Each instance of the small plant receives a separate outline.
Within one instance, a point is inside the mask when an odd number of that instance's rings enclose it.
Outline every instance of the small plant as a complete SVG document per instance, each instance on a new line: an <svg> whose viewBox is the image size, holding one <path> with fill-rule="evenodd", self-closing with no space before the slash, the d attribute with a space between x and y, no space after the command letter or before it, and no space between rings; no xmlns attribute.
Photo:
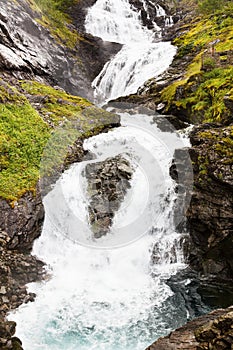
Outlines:
<svg viewBox="0 0 233 350"><path fill-rule="evenodd" d="M202 69L207 70L211 70L215 68L216 66L216 62L214 58L212 57L207 57L205 58L204 58L203 62Z"/></svg>

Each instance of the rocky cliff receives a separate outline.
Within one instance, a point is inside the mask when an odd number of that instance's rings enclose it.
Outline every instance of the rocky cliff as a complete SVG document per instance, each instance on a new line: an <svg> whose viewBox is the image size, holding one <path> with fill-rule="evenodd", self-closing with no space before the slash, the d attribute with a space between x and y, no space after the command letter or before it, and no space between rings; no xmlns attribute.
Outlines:
<svg viewBox="0 0 233 350"><path fill-rule="evenodd" d="M92 93L91 82L95 76L99 73L105 63L111 56L119 50L120 46L116 44L103 44L102 40L84 33L83 26L85 10L89 2L80 1L78 7L73 0L67 9L67 13L70 11L76 19L74 22L68 15L60 10L54 5L49 6L41 2L24 0L15 2L10 0L6 1L1 0L0 25L0 39L1 70L11 71L13 75L20 79L38 76L45 78L54 85L58 85L70 93L76 94L92 99ZM80 12L80 16L75 15Z"/></svg>
<svg viewBox="0 0 233 350"><path fill-rule="evenodd" d="M233 168L233 126L224 127L204 124L204 125L193 129L191 136L192 147L190 150L190 155L194 165L193 169L194 173L194 190L187 216L191 237L195 248L190 255L190 263L200 272L205 275L215 276L221 279L227 279L232 280L233 276L233 260L232 256L233 238Z"/></svg>

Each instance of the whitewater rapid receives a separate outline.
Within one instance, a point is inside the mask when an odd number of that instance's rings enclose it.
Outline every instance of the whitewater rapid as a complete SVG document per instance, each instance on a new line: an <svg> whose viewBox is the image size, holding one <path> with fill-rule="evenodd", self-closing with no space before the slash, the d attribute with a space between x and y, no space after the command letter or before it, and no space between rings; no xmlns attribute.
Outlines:
<svg viewBox="0 0 233 350"><path fill-rule="evenodd" d="M33 253L46 262L49 276L48 280L29 285L29 290L38 294L35 302L20 306L10 317L17 322L17 335L23 341L24 350L143 350L155 339L186 321L187 313L185 303L177 305L174 294L166 282L168 278L184 267L183 246L185 234L176 232L173 221L173 209L176 199L175 184L169 175L174 149L190 145L186 135L170 131L162 132L157 125L156 117L138 113L121 112L121 127L88 139L84 144L85 149L96 155L94 159L74 164L64 173L44 199L44 203L46 216L41 237L34 244ZM102 103L106 100L135 91L148 78L161 73L169 65L176 50L170 43L154 43L159 28L155 25L153 32L143 27L139 15L129 4L128 0L98 0L87 13L86 30L107 40L122 43L123 48L104 68L93 84ZM105 237L94 239L87 221L87 208L86 183L83 170L88 163L102 160L121 153L138 166L132 180L132 187L115 218L111 232ZM158 15L163 15L160 7ZM155 261L152 265L152 254Z"/></svg>
<svg viewBox="0 0 233 350"><path fill-rule="evenodd" d="M169 169L174 149L189 145L185 135L160 131L152 117L139 114L130 115L125 112L122 116L122 126L113 131L90 138L85 143L85 147L97 156L96 162L120 151L141 165L146 161L144 168L136 176L134 190L129 201L120 211L124 221L115 221L115 228L119 229L119 234L112 234L99 240L84 235L77 226L74 232L68 220L73 212L81 221L85 212L85 201L80 201L80 197L84 198L85 189L80 181L82 190L78 197L74 196L75 185L74 178L81 179L83 166L91 161L75 164L65 172L44 200L46 215L42 236L35 242L33 252L48 264L51 280L29 285L29 290L37 294L36 301L20 307L12 316L17 323L17 334L23 342L25 350L33 349L38 350L85 350L89 349L114 350L142 350L159 336L164 334L186 320L186 312L185 305L179 305L178 312L172 298L173 293L166 283L166 279L185 267L183 256L183 243L184 235L175 231L172 212L175 198L174 184L169 175ZM149 182L144 181L147 177L143 170L154 160L155 169ZM136 230L129 233L125 240L120 231L129 225ZM151 254L156 244L156 263L151 265ZM132 224L138 219L143 223L139 227ZM64 193L58 205L57 193ZM134 213L131 217L127 216L129 212ZM144 189L140 187L144 182ZM150 192L152 196L145 195Z"/></svg>
<svg viewBox="0 0 233 350"><path fill-rule="evenodd" d="M128 0L98 0L88 11L85 24L86 31L107 41L123 44L122 49L110 61L106 63L102 70L92 83L94 90L97 103L102 103L118 97L136 93L138 88L142 86L145 81L153 77L156 77L165 71L171 63L176 52L176 48L169 42L156 42L160 36L161 28L160 29L154 21L154 29L150 30L143 26L141 20L140 13L129 4ZM154 5L158 16L166 16L165 11L159 5Z"/></svg>

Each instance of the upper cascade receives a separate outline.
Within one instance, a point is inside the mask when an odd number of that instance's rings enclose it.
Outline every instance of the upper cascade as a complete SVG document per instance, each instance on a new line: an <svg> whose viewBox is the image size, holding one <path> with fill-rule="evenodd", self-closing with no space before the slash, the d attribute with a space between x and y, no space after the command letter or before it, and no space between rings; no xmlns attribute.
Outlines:
<svg viewBox="0 0 233 350"><path fill-rule="evenodd" d="M153 41L154 37L154 33L150 31L145 27L142 26L140 14L137 10L133 8L127 0L98 0L93 7L90 8L87 15L85 24L87 32L91 33L92 35L97 36L101 38L105 41L117 42L122 44L146 41Z"/></svg>
<svg viewBox="0 0 233 350"><path fill-rule="evenodd" d="M143 25L142 15L142 11L131 4L129 0L97 0L94 6L89 9L86 19L86 31L105 40L123 44L121 51L110 61L106 63L102 70L94 80L92 84L95 90L96 103L101 104L118 97L134 93L150 78L157 76L165 71L171 63L176 51L175 47L168 42L156 42L155 38L159 37L162 29L158 27L155 22L150 29ZM165 12L161 6L153 4L155 12L162 16ZM147 9L148 4L144 1L144 10Z"/></svg>

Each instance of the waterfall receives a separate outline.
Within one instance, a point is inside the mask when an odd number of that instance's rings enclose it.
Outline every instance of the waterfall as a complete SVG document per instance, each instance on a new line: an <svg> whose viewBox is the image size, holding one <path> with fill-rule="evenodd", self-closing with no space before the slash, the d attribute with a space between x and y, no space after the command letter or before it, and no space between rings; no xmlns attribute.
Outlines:
<svg viewBox="0 0 233 350"><path fill-rule="evenodd" d="M156 12L158 17L165 16L166 16L166 12L165 11L160 5L156 5Z"/></svg>
<svg viewBox="0 0 233 350"><path fill-rule="evenodd" d="M172 298L173 294L165 280L184 267L181 243L182 235L174 230L172 211L175 197L174 184L169 175L169 169L174 149L189 145L186 137L170 132L161 132L152 117L144 115L130 115L125 113L122 117L122 126L112 131L88 139L85 143L85 148L96 155L97 159L75 164L65 172L44 200L46 217L42 235L34 245L33 253L46 262L52 275L51 279L45 282L30 284L30 291L37 294L36 301L20 307L12 316L17 323L17 335L22 339L25 350L69 350L99 349L104 350L142 350L155 339L179 325L186 320L186 305L179 305L178 311ZM85 193L85 181L80 181L83 176L83 167L90 162L102 160L120 153L126 154L133 161L137 162L139 171L134 174L132 191L127 202L115 220L112 233L96 241L80 232L83 228L72 225L72 213L82 221L85 217L86 207L83 193ZM81 192L75 184L76 181L83 188ZM57 197L56 193L64 193L62 198ZM155 263L151 264L151 252Z"/></svg>
<svg viewBox="0 0 233 350"><path fill-rule="evenodd" d="M95 90L96 101L99 103L137 92L137 90L146 80L159 75L167 69L171 63L176 51L175 47L168 42L155 42L156 34L160 33L160 28L155 25L155 30L152 31L143 26L140 18L140 14L131 6L127 0L97 0L94 6L89 9L86 19L86 31L105 40L123 44L123 48L111 61L107 62L100 73L95 79L92 84ZM158 16L163 16L165 12L161 6L157 5L156 8Z"/></svg>
<svg viewBox="0 0 233 350"><path fill-rule="evenodd" d="M23 342L24 350L46 350L142 350L158 337L186 321L187 315L185 303L176 305L176 299L166 280L185 266L182 251L182 233L176 233L173 222L173 207L176 199L175 185L169 174L169 169L175 149L189 145L187 136L171 132L162 132L157 126L156 117L136 113L132 115L126 112L121 114L121 127L90 138L84 142L85 149L91 152L97 158L73 164L60 178L44 199L46 217L41 237L34 244L33 253L47 263L49 277L47 281L30 284L28 289L37 294L36 301L22 306L10 315L17 323L17 335ZM148 77L164 70L172 59L175 49L168 43L153 43L154 34L141 26L140 17L127 0L98 0L87 14L86 28L91 32L107 40L116 41L125 44L121 52L106 65L96 81L102 95L102 101L134 90ZM87 209L88 201L86 193L85 166L91 162L97 162L121 153L136 166L129 192L115 218L110 233L106 236L94 240L87 221Z"/></svg>

